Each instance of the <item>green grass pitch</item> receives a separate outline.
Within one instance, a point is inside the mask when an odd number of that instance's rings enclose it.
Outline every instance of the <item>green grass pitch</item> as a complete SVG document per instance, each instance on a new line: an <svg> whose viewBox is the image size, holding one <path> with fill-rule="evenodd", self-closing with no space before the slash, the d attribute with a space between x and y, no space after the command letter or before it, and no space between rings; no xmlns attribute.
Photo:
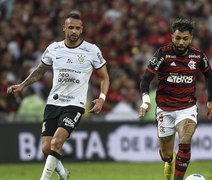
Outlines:
<svg viewBox="0 0 212 180"><path fill-rule="evenodd" d="M99 163L95 162L78 162L76 163L64 163L65 167L71 170L71 175L70 180L164 180L163 171L163 163L157 162L159 163L129 163L103 162ZM0 180L39 180L44 164L45 163L37 163L33 164L32 163L28 164L0 164ZM187 172L186 176L193 173L197 173L201 174L205 176L206 180L212 180L212 161L201 161L199 162L191 162ZM51 180L58 180L58 176L54 173Z"/></svg>

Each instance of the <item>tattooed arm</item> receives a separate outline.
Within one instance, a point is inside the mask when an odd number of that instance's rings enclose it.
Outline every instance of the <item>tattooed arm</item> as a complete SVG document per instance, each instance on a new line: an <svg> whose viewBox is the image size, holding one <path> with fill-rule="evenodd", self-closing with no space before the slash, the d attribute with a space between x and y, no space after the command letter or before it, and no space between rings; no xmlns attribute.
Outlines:
<svg viewBox="0 0 212 180"><path fill-rule="evenodd" d="M37 81L41 78L42 78L46 71L47 72L50 68L52 66L48 66L42 63L40 63L34 71L21 83L16 85L11 85L13 86L8 87L7 92L9 94L22 91L23 88L32 84Z"/></svg>

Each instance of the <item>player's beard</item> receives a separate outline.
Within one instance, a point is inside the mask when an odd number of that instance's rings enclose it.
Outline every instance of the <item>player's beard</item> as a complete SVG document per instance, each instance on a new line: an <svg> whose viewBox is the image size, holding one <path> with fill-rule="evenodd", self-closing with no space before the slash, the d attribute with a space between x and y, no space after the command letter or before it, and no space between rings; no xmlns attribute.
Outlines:
<svg viewBox="0 0 212 180"><path fill-rule="evenodd" d="M185 55L186 51L187 53L188 47L180 46L178 46L174 45L174 49L177 55L181 55L179 56Z"/></svg>
<svg viewBox="0 0 212 180"><path fill-rule="evenodd" d="M78 41L80 38L81 37L75 34L74 35L70 35L68 38L70 42L74 43Z"/></svg>

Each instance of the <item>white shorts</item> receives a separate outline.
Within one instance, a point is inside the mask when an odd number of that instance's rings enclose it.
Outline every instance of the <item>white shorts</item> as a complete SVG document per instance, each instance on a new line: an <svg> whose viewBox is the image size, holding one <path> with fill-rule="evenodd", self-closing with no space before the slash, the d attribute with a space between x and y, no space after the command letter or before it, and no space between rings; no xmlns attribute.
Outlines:
<svg viewBox="0 0 212 180"><path fill-rule="evenodd" d="M197 123L197 107L196 105L192 106L192 107L180 110L172 111L165 111L157 107L156 112L156 117L158 124L157 129L158 127L158 136L161 137L166 137L175 134L176 130L175 126L180 122L186 119L190 119Z"/></svg>

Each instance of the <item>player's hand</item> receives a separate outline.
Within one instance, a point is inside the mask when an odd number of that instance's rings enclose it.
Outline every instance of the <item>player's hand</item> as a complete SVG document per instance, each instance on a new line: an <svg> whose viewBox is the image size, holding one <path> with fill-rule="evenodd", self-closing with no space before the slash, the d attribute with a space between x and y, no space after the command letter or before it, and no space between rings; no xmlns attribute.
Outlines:
<svg viewBox="0 0 212 180"><path fill-rule="evenodd" d="M99 99L96 99L92 101L94 104L93 108L88 112L92 113L96 113L96 114L100 113L100 112L102 109L104 102L105 101L101 98L97 98Z"/></svg>
<svg viewBox="0 0 212 180"><path fill-rule="evenodd" d="M145 115L151 107L151 104L149 103L142 103L142 105L140 107L139 113L139 117L144 117Z"/></svg>
<svg viewBox="0 0 212 180"><path fill-rule="evenodd" d="M208 102L207 104L208 112L208 119L212 119L212 102Z"/></svg>
<svg viewBox="0 0 212 180"><path fill-rule="evenodd" d="M7 94L12 94L17 92L21 92L23 88L24 87L20 84L16 85L13 85L7 88Z"/></svg>
<svg viewBox="0 0 212 180"><path fill-rule="evenodd" d="M140 107L139 113L139 117L144 117L146 113L146 111L147 113L150 108L151 108L151 104L149 95L147 93L143 95L142 98L142 105Z"/></svg>

